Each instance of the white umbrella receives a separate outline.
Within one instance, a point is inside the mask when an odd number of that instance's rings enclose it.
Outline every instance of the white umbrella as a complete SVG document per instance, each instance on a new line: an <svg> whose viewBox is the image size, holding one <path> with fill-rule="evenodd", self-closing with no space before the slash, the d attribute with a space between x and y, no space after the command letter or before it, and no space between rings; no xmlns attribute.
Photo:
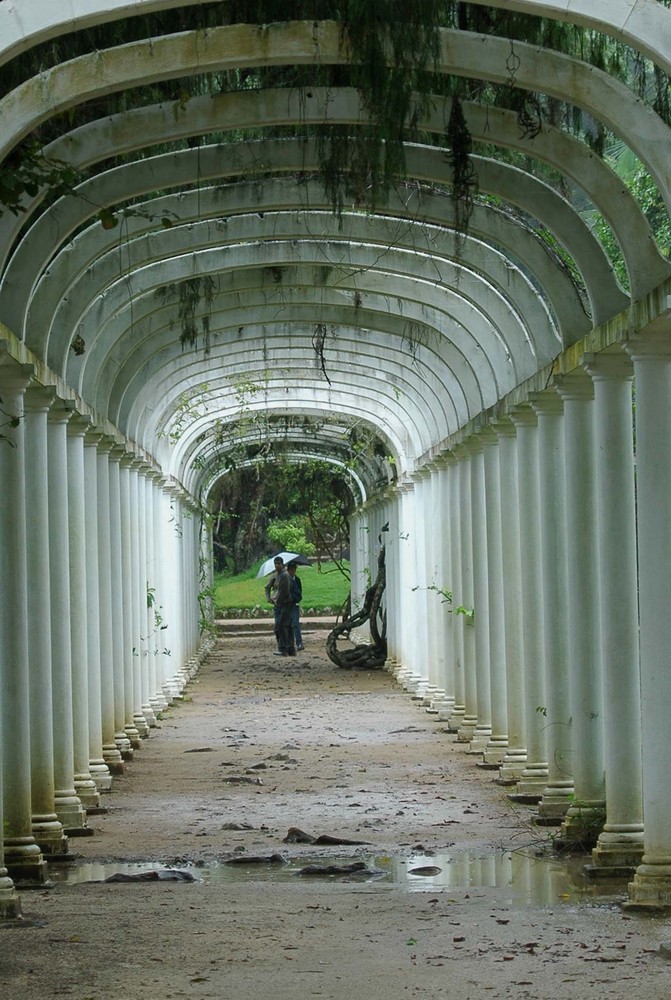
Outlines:
<svg viewBox="0 0 671 1000"><path fill-rule="evenodd" d="M257 574L257 579L264 577L275 570L274 561L277 557L282 558L285 564L293 560L304 566L310 566L309 561L303 556L299 554L284 551L280 552L266 560L261 566Z"/></svg>

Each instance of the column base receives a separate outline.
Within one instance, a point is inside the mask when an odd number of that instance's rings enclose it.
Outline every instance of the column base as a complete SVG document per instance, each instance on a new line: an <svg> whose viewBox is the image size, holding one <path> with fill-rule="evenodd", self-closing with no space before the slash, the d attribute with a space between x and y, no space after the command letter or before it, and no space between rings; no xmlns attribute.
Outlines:
<svg viewBox="0 0 671 1000"><path fill-rule="evenodd" d="M133 716L133 723L138 733L140 739L146 739L149 735L150 728L149 723L143 712L136 712Z"/></svg>
<svg viewBox="0 0 671 1000"><path fill-rule="evenodd" d="M597 841L596 847L592 851L592 864L584 867L586 872L591 877L617 877L621 875L625 875L638 867L642 862L644 851L643 824L633 824L627 829L616 830L606 824Z"/></svg>
<svg viewBox="0 0 671 1000"><path fill-rule="evenodd" d="M0 866L0 919L5 920L9 920L18 919L22 915L20 899L14 885L13 881L8 875L6 868Z"/></svg>
<svg viewBox="0 0 671 1000"><path fill-rule="evenodd" d="M118 775L123 774L124 770L123 759L119 748L115 742L103 744L102 751L103 759L109 770L111 775Z"/></svg>
<svg viewBox="0 0 671 1000"><path fill-rule="evenodd" d="M559 782L545 786L539 806L539 818L540 822L561 823L570 808L574 795L574 787L572 782L563 783Z"/></svg>
<svg viewBox="0 0 671 1000"><path fill-rule="evenodd" d="M124 726L124 735L130 746L134 750L141 747L141 737L139 732L133 721L132 723L129 723ZM122 755L123 757L123 750Z"/></svg>
<svg viewBox="0 0 671 1000"><path fill-rule="evenodd" d="M465 716L465 709L463 705L454 704L455 705L452 711L444 720L447 724L448 728L451 732L458 733L458 730L462 723Z"/></svg>
<svg viewBox="0 0 671 1000"><path fill-rule="evenodd" d="M514 748L509 746L501 764L498 782L502 784L508 784L517 783L522 777L527 766L527 755L526 748Z"/></svg>
<svg viewBox="0 0 671 1000"><path fill-rule="evenodd" d="M41 852L33 837L17 837L7 838L4 842L4 861L8 874L14 882L42 885L47 881L47 865Z"/></svg>
<svg viewBox="0 0 671 1000"><path fill-rule="evenodd" d="M625 909L635 909L660 912L671 910L671 864L651 864L643 863L638 867L633 880L628 886L629 900L623 904Z"/></svg>
<svg viewBox="0 0 671 1000"><path fill-rule="evenodd" d="M65 835L63 826L55 813L49 814L32 815L31 828L33 837L43 855L50 858L69 854L68 839Z"/></svg>
<svg viewBox="0 0 671 1000"><path fill-rule="evenodd" d="M82 805L85 810L91 810L99 808L100 804L100 796L95 782L90 773L79 773L74 775L74 781L75 791L80 800Z"/></svg>
<svg viewBox="0 0 671 1000"><path fill-rule="evenodd" d="M55 794L55 812L65 831L69 834L77 830L86 828L86 815L80 800L73 789L63 791L57 790Z"/></svg>
<svg viewBox="0 0 671 1000"><path fill-rule="evenodd" d="M473 732L469 748L467 752L474 754L482 755L491 740L492 734L491 726L476 726Z"/></svg>
<svg viewBox="0 0 671 1000"><path fill-rule="evenodd" d="M516 791L509 796L512 801L529 802L539 802L542 797L543 792L547 785L548 779L548 768L546 762L539 762L526 766L517 784Z"/></svg>
<svg viewBox="0 0 671 1000"><path fill-rule="evenodd" d="M149 702L142 705L142 714L145 719L149 729L157 727L157 719L152 706Z"/></svg>
<svg viewBox="0 0 671 1000"><path fill-rule="evenodd" d="M89 771L99 793L100 792L106 792L110 790L112 785L112 776L109 768L103 759L98 758L89 762Z"/></svg>
<svg viewBox="0 0 671 1000"><path fill-rule="evenodd" d="M505 757L507 749L507 738L493 736L483 751L483 763L489 766L495 767L501 765Z"/></svg>
<svg viewBox="0 0 671 1000"><path fill-rule="evenodd" d="M597 802L582 802L578 805L574 804L569 808L562 823L559 838L559 842L562 846L583 848L595 846L604 826L606 817L605 802L595 801Z"/></svg>
<svg viewBox="0 0 671 1000"><path fill-rule="evenodd" d="M473 716L464 715L457 730L457 741L470 743L473 737L477 724L477 718Z"/></svg>

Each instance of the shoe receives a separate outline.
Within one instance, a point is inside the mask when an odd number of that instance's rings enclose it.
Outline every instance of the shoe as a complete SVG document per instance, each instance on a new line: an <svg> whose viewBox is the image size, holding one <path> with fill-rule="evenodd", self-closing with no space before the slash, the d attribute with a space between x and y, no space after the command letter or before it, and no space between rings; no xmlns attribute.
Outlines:
<svg viewBox="0 0 671 1000"><path fill-rule="evenodd" d="M294 649L292 649L287 652L283 655L290 656L296 656L296 650Z"/></svg>
<svg viewBox="0 0 671 1000"><path fill-rule="evenodd" d="M275 651L273 653L274 656L282 656L286 655L285 653L279 650Z"/></svg>
<svg viewBox="0 0 671 1000"><path fill-rule="evenodd" d="M305 649L304 645L303 644L296 646L297 651L301 651Z"/></svg>

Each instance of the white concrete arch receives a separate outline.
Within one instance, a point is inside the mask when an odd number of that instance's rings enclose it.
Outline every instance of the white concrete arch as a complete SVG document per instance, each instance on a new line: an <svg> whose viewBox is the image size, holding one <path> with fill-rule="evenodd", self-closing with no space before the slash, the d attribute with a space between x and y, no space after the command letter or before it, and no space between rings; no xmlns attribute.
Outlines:
<svg viewBox="0 0 671 1000"><path fill-rule="evenodd" d="M472 336L469 331L456 327L451 334L452 339L461 337L463 344L462 350L466 355L470 355L470 365L477 363L480 368L484 365L488 365L487 352L473 342ZM121 335L124 336L131 316L135 317L138 321L136 337L142 328L139 319L138 312L141 308L141 300L134 299L131 306L127 301L123 303L124 311L127 318L125 322L123 316L114 316L121 321ZM379 313L382 329L386 331L395 329L400 341L406 333L406 320L399 322L395 316L390 317L388 309L385 313ZM180 357L182 352L175 331L168 329L166 337L168 350L173 351ZM101 368L102 359L97 360L92 352L91 358L92 368L92 376L99 381L104 373ZM143 357L137 368L139 375L140 388L145 385L148 372L146 361ZM117 366L123 356L123 350L110 354L111 370L115 376ZM318 299L313 308L307 312L312 321L310 329L314 330L315 310L321 307ZM103 355L107 355L110 345L106 336L101 343L101 350ZM336 325L342 318L341 310L336 310L333 316L328 316ZM97 389L82 384L82 388L86 394L99 394ZM270 319L277 318L277 308L273 303L269 311ZM534 358L532 352L528 356L528 365L533 369ZM479 282L475 285L475 291L486 286ZM233 333L235 334L238 324L236 319L233 328ZM357 311L353 309L351 314L355 320ZM152 302L150 297L149 305L155 307L155 302ZM216 331L216 321L212 326L213 331ZM91 344L91 350L95 351L95 344ZM514 382L511 371L511 387ZM467 294L469 289L465 288L463 294ZM115 361L115 357L119 357L119 361ZM503 379L503 375L499 374L499 378ZM464 287L467 281L464 277ZM407 353L404 359L407 363ZM476 293L473 298L478 298ZM217 340L215 335L212 340ZM149 354L153 353L152 347ZM475 405L474 399L471 405Z"/></svg>
<svg viewBox="0 0 671 1000"><path fill-rule="evenodd" d="M313 387L302 395L300 390L284 389L281 399L274 398L250 404L249 413L262 412L275 416L317 413L333 413L341 419L344 417L373 424L376 429L383 429L400 475L414 468L418 456L419 428L410 423L399 410L394 395L390 390L385 397L381 392L365 394L372 387L358 376L348 384L344 383L318 390ZM185 470L187 461L192 461L190 450L193 444L215 424L215 414L195 420L188 428L187 436L180 438L175 448L161 447L164 469ZM233 399L230 405L218 411L216 418L224 424L235 421L240 412ZM192 475L193 469L188 467L187 478Z"/></svg>
<svg viewBox="0 0 671 1000"><path fill-rule="evenodd" d="M58 312L58 327L52 318L50 334L34 342L28 341L29 348L59 373L64 372L69 347L73 337L78 334L91 346L100 334L101 326L129 304L158 287L193 276L218 273L232 267L277 266L305 261L322 266L325 259L337 267L352 271L374 268L389 275L408 274L422 279L427 277L426 256L386 249L381 260L380 248L349 245L345 247L338 243L292 240L287 243L246 243L160 261L116 280L92 302L65 301ZM476 290L486 271L487 279L514 307L518 317L525 316L533 338L528 344L538 364L553 358L561 347L561 342L544 307L525 277L495 250L469 237L466 241L458 265L447 257L431 257L430 280L447 287L458 285L460 292L475 300ZM507 336L520 334L514 329L506 331ZM525 329L520 319L518 329Z"/></svg>
<svg viewBox="0 0 671 1000"><path fill-rule="evenodd" d="M216 313L211 317L212 333L210 340L212 346L235 351L243 337L254 330L256 339L263 342L264 336L282 336L285 329L302 328L311 339L314 335L315 318L337 331L347 328L359 330L361 339L367 339L373 330L386 337L388 351L403 365L427 366L427 371L439 379L447 397L451 398L454 378L462 387L458 397L478 392L481 399L489 401L500 398L506 383L491 357L474 342L472 335L462 328L453 329L448 337L419 324L423 322L418 312L407 310L402 317L388 316L388 303L381 302L378 312L367 294L367 306L355 307L350 303L344 313L340 295L334 308L329 295L324 295L318 303L310 300L291 306L289 319L279 314L276 304L247 298L232 318ZM110 382L107 395L99 398L121 426L131 421L137 398L144 398L146 380L161 364L160 358L184 357L184 351L176 341L172 324L165 323L162 332L141 343L116 370L110 369ZM421 357L411 346L413 337L422 341ZM457 414L452 405L447 423L451 424ZM474 364L475 355L482 358L476 373ZM510 373L508 384L516 382ZM439 401L438 405L441 411L445 404ZM203 353L199 346L195 353Z"/></svg>
<svg viewBox="0 0 671 1000"><path fill-rule="evenodd" d="M472 161L477 174L479 192L495 194L532 216L553 233L574 261L584 280L594 323L598 325L626 306L628 298L620 289L601 246L569 203L546 184L516 167L483 157L473 156ZM23 337L20 317L25 314L28 298L40 274L54 256L56 248L49 252L45 231L51 227L48 210L26 234L10 261L0 288L0 307L8 325ZM196 191L159 196L133 207L137 214L125 219L122 225L124 241L155 230L157 219L178 217L180 224L221 214L229 209L219 203L219 189L200 188ZM422 224L426 222L445 224L454 210L446 202L449 196L413 189L392 192L386 204L378 208L377 215L404 217ZM449 180L443 152L436 148L413 145L406 150L408 175L434 184ZM77 236L77 249L81 267L88 261L93 261L107 248L120 246L120 238L116 231L94 226ZM317 159L306 156L305 144L299 140L284 141L280 144L268 143L268 153L292 151L294 155L290 162L294 169L317 170ZM293 204L299 206L308 203L311 210L324 206L323 196L315 197L313 184L308 188L293 186ZM136 182L138 176L151 161L145 160L123 168L128 180ZM193 180L202 181L202 157L192 150L187 154L194 166ZM60 239L64 245L71 231L59 211ZM263 157L271 172L278 170L274 155ZM166 184L165 171L160 169L150 172ZM98 187L103 189L105 178L98 177ZM282 157L282 169L287 169L287 157ZM51 286L54 270L50 263L49 272ZM75 208L77 199L65 199ZM166 156L159 159L169 163L172 159ZM78 213L78 223L83 224L82 214Z"/></svg>
<svg viewBox="0 0 671 1000"><path fill-rule="evenodd" d="M608 221L622 249L633 297L639 297L668 276L671 266L657 251L648 223L625 186L593 152L553 128L547 128L531 142L521 139L516 118L511 113L467 104L465 110L473 137L523 151L526 156L539 157L570 176L582 189ZM95 205L111 204L173 184L193 183L194 174L204 180L266 166L265 145L244 142L241 147L226 148L231 164L227 170L221 166L221 147L213 147L151 158L113 170L80 186L78 198L63 199L46 213L28 234L28 245L19 244L14 270L19 276L31 273L40 261L46 266L55 248L95 213ZM263 101L251 101L249 93L221 96L189 110L189 128L175 128L174 114L166 121L164 106L138 111L114 117L130 128L131 135L163 142L170 135L187 134L205 127L201 112L206 107L208 128L221 127L221 118L242 128L256 122L259 115L268 123L291 120L302 112L308 120L321 121L326 114L331 121L354 120L360 111L358 96L349 91L338 92L328 100L324 92L314 93L304 109L296 92L261 92ZM292 159L291 144L271 143L273 169L307 169L310 149ZM444 181L445 165L439 161L438 173L416 161L430 153L409 147L408 166L410 177L427 170L426 179ZM101 133L115 118L78 130L75 136L92 133L99 156L119 138L113 127L111 139ZM0 221L1 241L8 251L17 239L24 222L6 214ZM10 327L24 297L14 288L11 273L4 279L4 293L8 301ZM432 114L421 126L442 134L449 105L440 99ZM607 296L616 312L622 298ZM64 143L53 143L59 156L65 154ZM159 115L161 127L155 132L154 114ZM213 115L213 107L221 102L221 115ZM25 288L26 277L14 279ZM35 241L40 248L33 257ZM592 255L596 258L603 256L600 250ZM584 277L588 288L595 286ZM74 163L82 158L73 154ZM136 137L131 147L139 145Z"/></svg>
<svg viewBox="0 0 671 1000"><path fill-rule="evenodd" d="M225 221L203 221L140 237L127 243L121 261L116 247L82 272L77 260L77 241L51 264L47 279L41 282L32 301L26 323L26 340L31 349L39 351L39 342L32 332L49 337L48 317L53 316L51 326L64 329L75 328L74 311L81 311L79 285L90 299L105 293L106 288L118 278L120 266L128 272L145 267L168 256L200 252L215 243L220 250L229 245L242 245L242 239L277 241L312 239L335 246L340 241L389 247L425 257L430 271L436 259L449 256L454 244L452 236L426 222L419 226L383 217L352 215L336 221L329 212L312 212L307 220L302 211L275 212L275 205L293 203L299 210L305 192L281 181L270 181L261 220L256 211L249 214L249 205L255 201L256 187L243 185L214 194L215 207L226 213ZM476 206L469 230L469 239L477 239L491 247L502 247L511 251L513 261L521 261L540 287L551 291L550 304L558 320L564 344L573 341L589 329L590 324L574 285L564 270L551 260L538 240L501 213ZM425 200L452 214L451 201L432 199L430 195ZM315 200L322 193L316 186L312 193ZM378 270L386 264L382 257ZM468 262L472 255L462 254Z"/></svg>
<svg viewBox="0 0 671 1000"><path fill-rule="evenodd" d="M286 346L279 347L276 333L267 347L258 329L245 330L237 343L218 344L206 358L200 351L183 356L173 347L161 365L148 375L134 403L138 434L150 444L161 461L165 455L164 442L169 441L170 428L178 418L179 399L201 399L207 423L218 417L229 407L235 415L241 410L235 387L236 378L249 379L251 373L263 373L261 399L263 405L286 407L297 391L303 392L309 399L314 391L328 412L332 393L348 391L367 399L379 422L384 414L398 442L410 429L413 442L413 454L419 454L417 440L429 440L447 426L454 425L469 411L463 386L452 370L445 367L437 375L426 362L426 351L420 350L417 362L413 366L401 350L389 349L390 338L386 332L338 329L325 348L326 381L313 348L314 325L286 324Z"/></svg>
<svg viewBox="0 0 671 1000"><path fill-rule="evenodd" d="M266 27L237 25L146 40L79 57L25 82L0 101L0 114L6 125L0 144L0 159L44 120L87 100L128 88L193 73L219 72L247 66L289 64L345 64L340 27L334 22L283 22ZM542 92L582 107L623 139L645 164L658 185L667 207L671 206L671 182L666 154L668 129L660 118L625 86L596 68L564 54L517 42L514 49L521 62L514 76L518 88ZM441 28L441 51L436 71L500 83L509 83L510 40Z"/></svg>
<svg viewBox="0 0 671 1000"><path fill-rule="evenodd" d="M82 127L46 149L48 153L83 167L107 154L133 151L140 146L210 131L214 128L286 123L298 120L350 122L361 120L362 112L357 93L346 90L332 93L315 89L304 100L296 91L246 92L190 101L188 114L175 115L173 106L161 105L129 112ZM525 152L525 157L540 158L571 177L608 221L621 247L633 296L638 297L668 276L671 266L657 251L649 225L624 184L591 150L550 126L531 141L521 136L515 114L467 103L463 106L473 138ZM264 146L257 142L226 148L226 165L222 164L220 146L165 155L111 170L80 185L78 198L63 199L37 222L35 233L40 248L35 259L46 265L53 250L96 212L96 205L115 205L120 201L171 185L194 183L194 176L204 180L267 168L267 160L272 159L273 169L296 169L291 144L284 141ZM17 219L7 213L0 220L0 246L11 247L40 200L39 194L27 207L27 215ZM438 97L432 114L420 124L423 129L443 135L450 103ZM22 254L20 244L17 271L22 274L28 253ZM409 172L416 168L411 147L409 153ZM446 173L444 162L436 179L443 182ZM310 146L303 152L310 165ZM299 169L307 168L299 157Z"/></svg>
<svg viewBox="0 0 671 1000"><path fill-rule="evenodd" d="M472 0L474 4L518 11L593 28L620 40L641 52L671 75L671 59L662 42L671 33L671 11L648 0ZM45 0L17 0L0 7L0 66L30 47L50 38L72 31L138 14L146 14L181 7L196 6L202 0L100 0L84 5L74 0L62 0L56 7Z"/></svg>
<svg viewBox="0 0 671 1000"><path fill-rule="evenodd" d="M280 453L283 458L296 462L315 460L338 467L348 484L355 500L360 503L365 503L369 495L378 487L381 479L388 480L387 461L365 453L355 456L345 443L344 437L350 429L337 419L332 423L320 420L319 437L301 436L296 427L282 442L272 436L270 440L282 444ZM213 487L227 472L228 468L224 463L228 451L218 446L208 447L208 441L195 442L185 462L189 470L189 479L185 484L195 496L201 497L204 505ZM387 456L394 458L391 445L375 426L366 421L358 420L356 426L375 436L387 449ZM259 458L241 459L237 454L235 460L236 468L245 468L264 460Z"/></svg>
<svg viewBox="0 0 671 1000"><path fill-rule="evenodd" d="M354 499L357 504L362 504L366 502L369 496L368 485L359 475L357 471L343 461L332 455L323 454L316 448L311 450L307 442L305 448L294 450L290 449L285 453L288 460L296 464L306 461L314 460L336 467L342 474L342 478L347 484ZM212 467L208 466L201 470L197 480L193 484L193 494L201 498L202 505L207 505L211 494L215 486L230 472L220 468L213 462ZM240 463L239 468L250 468L259 462L250 461Z"/></svg>

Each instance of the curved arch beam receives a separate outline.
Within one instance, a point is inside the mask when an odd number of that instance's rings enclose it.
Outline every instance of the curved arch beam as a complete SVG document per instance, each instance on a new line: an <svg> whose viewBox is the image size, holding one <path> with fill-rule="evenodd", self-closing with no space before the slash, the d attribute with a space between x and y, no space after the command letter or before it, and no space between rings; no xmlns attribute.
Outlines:
<svg viewBox="0 0 671 1000"><path fill-rule="evenodd" d="M125 113L84 126L48 147L46 152L82 168L111 153L132 152L140 146L212 131L225 123L234 128L286 124L303 115L307 122L349 123L359 121L362 111L357 92L345 90L332 93L315 88L302 104L297 91L277 91L228 94L189 102L189 113L176 116L170 106L160 105ZM526 156L541 159L570 176L608 221L621 247L633 297L640 297L669 276L671 264L658 253L648 222L622 181L596 156L581 143L548 126L532 141L522 138L516 118L511 112L465 103L464 112L473 138L522 151ZM266 149L270 149L274 170L296 169L296 158L291 143L286 141L242 143L226 148L226 165L222 164L221 146L168 154L115 168L80 185L77 196L62 199L38 220L34 228L41 248L36 260L43 260L75 230L96 214L96 206L111 205L164 187L194 183L194 158L197 163L196 175L200 182L266 168ZM0 217L0 244L7 254L16 241L27 218ZM420 123L420 128L443 135L450 104L437 98L433 113ZM410 147L408 157L409 170L422 168ZM317 162L312 145L305 150L307 169L311 152ZM19 243L20 270L27 265ZM30 204L36 208L42 198L38 194ZM445 179L445 164L435 179Z"/></svg>
<svg viewBox="0 0 671 1000"><path fill-rule="evenodd" d="M648 0L604 0L597 4L592 0L470 0L474 4L522 12L589 27L610 35L640 51L671 75L671 58L664 42L671 34L671 10ZM203 0L100 0L83 11L75 0L60 0L59 5L31 0L17 0L12 4L0 5L0 66L30 47L62 34L138 14L146 14L175 8L200 5Z"/></svg>
<svg viewBox="0 0 671 1000"><path fill-rule="evenodd" d="M554 233L581 271L592 308L593 323L597 326L627 306L629 299L620 289L601 246L571 206L549 186L517 167L473 155L472 160L478 176L478 191L494 194L516 205ZM0 308L6 324L23 338L20 318L25 315L31 290L51 256L46 239L47 230L52 229L48 211L28 232L11 260L0 290ZM229 208L220 204L218 191L200 189L196 192L161 196L134 208L139 214L123 222L124 243L155 230L157 219L178 217L181 225L194 220L220 216ZM453 207L446 194L442 197L416 189L403 198L396 191L375 214L382 216L395 216L419 223L453 224ZM406 154L409 175L436 184L448 181L444 155L440 149L411 145ZM95 225L79 235L76 244L82 266L97 259L107 249L122 245L118 233ZM293 157L282 156L280 169L316 171L318 161L306 157L305 143L292 139L287 146L268 144L267 152L294 153ZM305 207L306 202L315 211L329 209L321 187L293 185L294 199L283 201L284 207ZM123 169L128 180L145 185L138 175L160 176L165 184L170 171L146 159ZM203 182L201 158L192 149L188 155L194 167L193 179ZM277 186L276 180L264 183L263 203L268 211L276 206L265 191ZM73 230L59 211L59 229L63 243ZM49 265L49 286L54 285L58 258ZM266 157L269 169L275 173L279 166L273 157ZM104 194L105 178L103 174L96 186L100 195ZM77 204L77 199L66 199L74 208ZM160 161L172 162L170 157L160 157ZM71 246L62 253L71 254ZM76 214L81 226L81 213Z"/></svg>
<svg viewBox="0 0 671 1000"><path fill-rule="evenodd" d="M236 25L145 40L79 57L26 81L0 101L0 117L5 122L0 143L0 159L44 120L86 101L125 89L194 73L218 72L262 65L345 64L348 60L342 44L340 26L334 22L306 22L300 21L261 26ZM515 74L515 85L521 89L539 91L580 106L605 124L634 150L653 176L667 205L671 209L671 187L667 154L668 130L661 119L624 85L597 69L572 57L517 41L514 45L520 64ZM436 71L500 83L509 83L510 40L441 28L441 53Z"/></svg>
<svg viewBox="0 0 671 1000"><path fill-rule="evenodd" d="M245 184L230 189L224 194L214 191L214 201L226 215L225 223L212 226L207 220L140 237L124 246L123 267L129 274L167 258L197 253L215 246L219 249L261 241L283 243L308 239L337 248L339 270L347 272L351 267L342 255L350 243L382 247L375 268L384 271L388 249L423 255L429 276L438 259L452 259L452 236L426 222L419 226L377 216L346 216L339 222L326 212L310 214L308 224L302 208L302 196L323 197L317 188L296 193L294 185L269 180L262 219L248 211L255 200L253 191ZM459 257L473 268L483 268L478 240L512 253L512 260L520 260L544 291L556 314L564 346L584 335L591 326L575 288L565 271L552 260L538 239L502 214L476 206L468 232L476 252L463 252ZM26 327L26 343L36 353L40 342L37 337L50 337L50 329L73 329L89 303L119 279L119 254L115 248L82 271L76 243L52 263L48 278L39 285L29 310ZM452 202L441 198L439 208L452 216ZM275 206L291 206L295 211L276 211ZM425 197L430 218L432 196ZM54 355L49 363L56 367Z"/></svg>

